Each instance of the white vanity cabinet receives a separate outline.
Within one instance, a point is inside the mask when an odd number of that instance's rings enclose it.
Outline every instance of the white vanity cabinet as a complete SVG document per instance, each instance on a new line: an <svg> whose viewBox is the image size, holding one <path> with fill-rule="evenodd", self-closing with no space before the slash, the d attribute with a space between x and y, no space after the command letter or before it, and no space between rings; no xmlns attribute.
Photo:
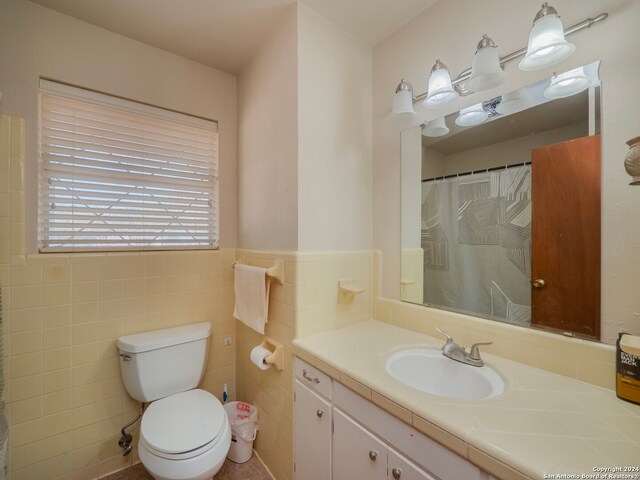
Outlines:
<svg viewBox="0 0 640 480"><path fill-rule="evenodd" d="M487 480L488 475L470 462L380 408L296 357L294 363L294 476L295 480Z"/></svg>

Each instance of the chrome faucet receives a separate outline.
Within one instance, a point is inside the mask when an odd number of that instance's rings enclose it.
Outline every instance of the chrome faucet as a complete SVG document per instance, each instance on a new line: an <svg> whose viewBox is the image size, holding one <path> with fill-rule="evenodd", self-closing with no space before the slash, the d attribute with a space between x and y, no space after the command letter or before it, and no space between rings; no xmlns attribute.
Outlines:
<svg viewBox="0 0 640 480"><path fill-rule="evenodd" d="M479 348L478 347L482 345L490 345L494 342L481 342L473 344L468 352L461 346L454 342L451 336L436 326L436 330L445 336L447 340L445 344L441 348L443 355L451 359L471 366L482 367L484 363L480 356Z"/></svg>

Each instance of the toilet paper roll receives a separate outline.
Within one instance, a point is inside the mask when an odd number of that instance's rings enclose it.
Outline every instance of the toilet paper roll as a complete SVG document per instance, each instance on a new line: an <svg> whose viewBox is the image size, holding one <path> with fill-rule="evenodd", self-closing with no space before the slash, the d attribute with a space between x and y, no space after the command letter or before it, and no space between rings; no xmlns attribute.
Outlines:
<svg viewBox="0 0 640 480"><path fill-rule="evenodd" d="M250 356L251 362L255 364L259 368L262 370L267 370L272 365L265 363L265 358L271 355L272 353L271 351L259 345L252 349Z"/></svg>

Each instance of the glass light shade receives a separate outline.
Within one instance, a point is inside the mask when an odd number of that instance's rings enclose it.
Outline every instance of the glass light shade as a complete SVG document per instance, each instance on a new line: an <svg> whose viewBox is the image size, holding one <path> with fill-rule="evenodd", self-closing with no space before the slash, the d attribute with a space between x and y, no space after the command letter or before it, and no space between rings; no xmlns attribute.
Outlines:
<svg viewBox="0 0 640 480"><path fill-rule="evenodd" d="M426 108L438 108L444 106L458 98L458 94L453 88L448 70L445 68L438 68L433 70L432 70L428 85L428 94L423 104ZM439 62L435 63L437 67Z"/></svg>
<svg viewBox="0 0 640 480"><path fill-rule="evenodd" d="M413 105L412 95L411 91L402 89L395 93L393 103L392 114L397 115L404 117L407 117L416 115Z"/></svg>
<svg viewBox="0 0 640 480"><path fill-rule="evenodd" d="M574 95L583 91L591 85L591 81L585 74L583 66L573 70L557 75L553 77L549 86L545 89L544 94L545 98L555 99L562 98Z"/></svg>
<svg viewBox="0 0 640 480"><path fill-rule="evenodd" d="M458 126L471 126L479 124L487 120L489 115L483 108L482 103L477 104L460 110L459 114L455 121Z"/></svg>
<svg viewBox="0 0 640 480"><path fill-rule="evenodd" d="M527 86L514 91L506 93L502 96L501 102L496 107L496 111L503 115L513 114L533 106L534 102L529 93Z"/></svg>
<svg viewBox="0 0 640 480"><path fill-rule="evenodd" d="M443 136L449 133L449 129L446 125L444 117L440 117L426 123L422 130L422 135L430 137L438 137Z"/></svg>
<svg viewBox="0 0 640 480"><path fill-rule="evenodd" d="M499 85L505 81L507 77L506 72L501 68L497 48L494 46L485 46L478 49L473 59L472 66L472 71L470 79L466 82L465 86L473 92L477 92L490 89Z"/></svg>
<svg viewBox="0 0 640 480"><path fill-rule="evenodd" d="M557 14L547 14L535 22L530 33L526 56L520 61L519 66L520 70L529 71L538 70L558 63L565 59L573 53L575 46L565 40L564 32L562 23Z"/></svg>

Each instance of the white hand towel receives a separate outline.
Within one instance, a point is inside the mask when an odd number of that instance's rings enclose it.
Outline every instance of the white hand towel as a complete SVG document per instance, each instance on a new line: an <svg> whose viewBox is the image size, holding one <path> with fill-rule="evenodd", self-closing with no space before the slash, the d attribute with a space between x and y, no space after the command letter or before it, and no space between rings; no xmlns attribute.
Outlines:
<svg viewBox="0 0 640 480"><path fill-rule="evenodd" d="M235 300L234 317L240 320L246 325L261 334L264 334L264 327L267 322L269 301L270 283L270 278L267 274L267 269L241 264L236 264L234 271L234 282Z"/></svg>

